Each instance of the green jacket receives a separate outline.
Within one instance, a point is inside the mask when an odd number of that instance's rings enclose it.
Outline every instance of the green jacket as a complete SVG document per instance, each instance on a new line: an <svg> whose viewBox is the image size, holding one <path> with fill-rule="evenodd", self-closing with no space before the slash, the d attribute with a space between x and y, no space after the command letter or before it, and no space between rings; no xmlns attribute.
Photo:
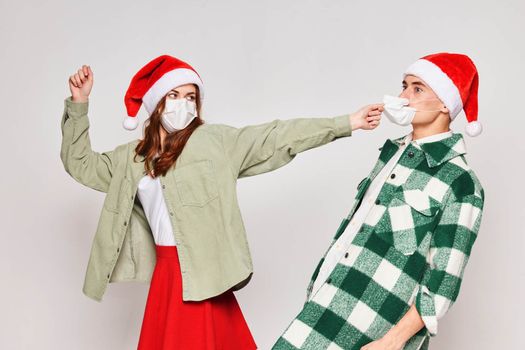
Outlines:
<svg viewBox="0 0 525 350"><path fill-rule="evenodd" d="M204 124L195 130L175 164L166 175L160 177L177 244L183 283L183 300L203 300L220 294L230 289L236 290L246 286L253 272L251 257L237 198L236 183L238 178L269 172L289 163L297 153L326 144L341 137L352 135L348 114L332 118L301 118L286 120L274 120L265 124L236 128L219 124ZM144 157L137 155L137 163L133 159L138 140L117 146L113 151L99 153L92 150L89 136L88 103L74 103L69 96L64 102L64 111L61 122L62 134L61 157L65 170L79 183L107 194L101 211L88 262L83 291L90 298L101 301L108 283L126 281L150 281L156 260L155 245L151 231L140 202L136 196L138 181L145 175Z"/></svg>
<svg viewBox="0 0 525 350"><path fill-rule="evenodd" d="M418 145L416 141L409 143L381 189L376 201L346 252L320 288L313 290L313 286L328 252L347 228L372 182L395 155L406 136L385 142L375 166L369 175L359 183L354 203L347 217L342 220L327 250L314 271L307 290L307 297L302 309L273 346L272 350L326 349L359 350L366 344L381 338L402 319L411 306L415 306L425 326L405 343L403 350L428 350L431 337L437 334L438 322L457 300L468 260L479 232L484 206L485 192L477 176L467 162L465 142L461 134L455 133L445 139Z"/></svg>

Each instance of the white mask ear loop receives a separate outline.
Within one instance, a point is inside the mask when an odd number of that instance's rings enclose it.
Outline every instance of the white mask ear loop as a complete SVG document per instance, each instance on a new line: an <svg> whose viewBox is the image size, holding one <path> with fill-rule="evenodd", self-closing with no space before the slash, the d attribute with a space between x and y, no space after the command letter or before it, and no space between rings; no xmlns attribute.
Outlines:
<svg viewBox="0 0 525 350"><path fill-rule="evenodd" d="M422 110L416 109L416 112L437 112L441 111L441 109L431 110ZM433 99L427 99L423 100L413 103L413 105L416 104L423 102L435 100L440 100L436 98L431 98ZM411 107L413 106L407 105L407 107Z"/></svg>

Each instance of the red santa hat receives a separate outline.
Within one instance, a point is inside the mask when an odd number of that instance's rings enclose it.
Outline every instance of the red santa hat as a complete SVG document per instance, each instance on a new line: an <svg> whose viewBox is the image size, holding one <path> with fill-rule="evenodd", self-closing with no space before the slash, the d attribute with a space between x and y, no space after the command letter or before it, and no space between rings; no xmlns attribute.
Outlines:
<svg viewBox="0 0 525 350"><path fill-rule="evenodd" d="M466 125L466 133L470 136L478 136L482 131L482 126L478 120L478 85L479 81L477 69L472 60L467 56L462 54L448 53L438 53L423 57L408 67L404 75L413 75L418 77L424 81L436 94L448 109L452 121L463 110L469 123Z"/></svg>
<svg viewBox="0 0 525 350"><path fill-rule="evenodd" d="M134 75L126 92L124 100L128 115L123 122L123 127L128 130L133 130L139 125L137 114L140 108L142 103L150 117L158 103L169 91L178 86L190 83L196 84L199 89L199 94L202 99L204 92L202 80L198 74L189 64L169 55L162 55L150 61Z"/></svg>

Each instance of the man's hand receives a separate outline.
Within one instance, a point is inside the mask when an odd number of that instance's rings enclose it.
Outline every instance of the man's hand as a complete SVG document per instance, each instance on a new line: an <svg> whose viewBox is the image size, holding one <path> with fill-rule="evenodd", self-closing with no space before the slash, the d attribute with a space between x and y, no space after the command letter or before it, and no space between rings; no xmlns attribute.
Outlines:
<svg viewBox="0 0 525 350"><path fill-rule="evenodd" d="M69 77L69 86L71 93L73 102L87 102L91 89L93 85L93 73L90 67L84 64L77 72Z"/></svg>
<svg viewBox="0 0 525 350"><path fill-rule="evenodd" d="M383 109L384 104L374 104L363 107L354 113L350 115L350 120L352 131L359 129L368 130L374 129L379 125L381 117L381 113L383 112L384 108Z"/></svg>
<svg viewBox="0 0 525 350"><path fill-rule="evenodd" d="M409 309L397 324L390 329L381 339L372 342L362 347L361 350L400 350L404 347L406 342L414 335L425 326L425 325L414 304L413 303Z"/></svg>
<svg viewBox="0 0 525 350"><path fill-rule="evenodd" d="M404 347L405 343L401 344L397 341L394 339L388 337L384 337L380 339L372 342L362 347L361 346L361 350L400 350Z"/></svg>

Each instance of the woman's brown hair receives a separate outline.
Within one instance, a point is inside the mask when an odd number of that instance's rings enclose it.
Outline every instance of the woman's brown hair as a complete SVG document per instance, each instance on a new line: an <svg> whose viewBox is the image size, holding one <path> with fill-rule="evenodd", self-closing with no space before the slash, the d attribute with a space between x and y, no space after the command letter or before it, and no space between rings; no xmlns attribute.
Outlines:
<svg viewBox="0 0 525 350"><path fill-rule="evenodd" d="M165 106L166 95L160 100L151 116L144 122L144 139L140 140L135 149L135 156L140 155L145 157L145 169L148 174L153 170L155 176L165 176L170 167L174 164L181 153L191 135L200 125L204 124L204 121L200 118L201 114L201 101L198 87L196 85L196 102L197 116L186 128L169 133L165 136L164 143L164 149L161 153L161 145L160 128L162 127L161 120L161 116ZM160 155L156 158L157 153Z"/></svg>

